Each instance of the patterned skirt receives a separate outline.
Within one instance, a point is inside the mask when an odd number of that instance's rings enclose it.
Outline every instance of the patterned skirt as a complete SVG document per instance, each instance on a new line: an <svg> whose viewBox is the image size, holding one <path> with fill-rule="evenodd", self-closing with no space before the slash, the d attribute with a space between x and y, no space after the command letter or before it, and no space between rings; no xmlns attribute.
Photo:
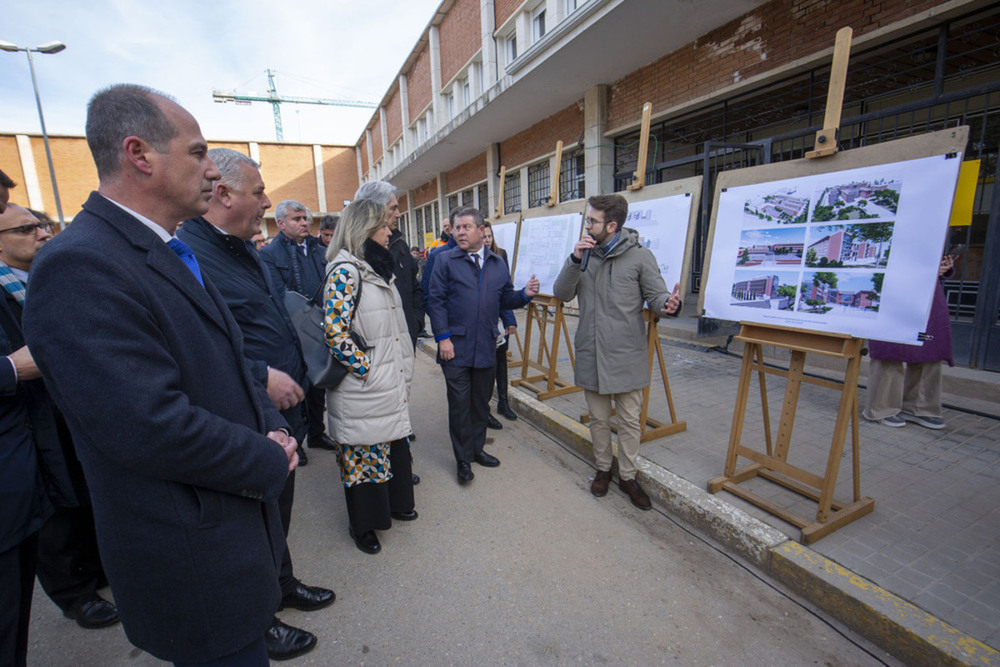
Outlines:
<svg viewBox="0 0 1000 667"><path fill-rule="evenodd" d="M352 445L340 444L338 457L344 486L348 487L367 482L381 483L386 482L392 477L389 460L390 448L390 443L386 442L373 445Z"/></svg>

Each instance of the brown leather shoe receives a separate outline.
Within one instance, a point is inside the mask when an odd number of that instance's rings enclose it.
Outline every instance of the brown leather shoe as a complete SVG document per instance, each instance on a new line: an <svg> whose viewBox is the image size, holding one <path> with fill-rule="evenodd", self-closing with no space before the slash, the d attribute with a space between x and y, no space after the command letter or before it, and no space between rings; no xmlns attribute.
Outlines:
<svg viewBox="0 0 1000 667"><path fill-rule="evenodd" d="M608 493L609 487L612 477L611 471L598 471L595 475L590 488L592 494L597 497L603 497Z"/></svg>
<svg viewBox="0 0 1000 667"><path fill-rule="evenodd" d="M641 488L634 478L630 480L619 480L619 488L629 496L633 505L643 510L647 510L651 509L651 502L649 497Z"/></svg>

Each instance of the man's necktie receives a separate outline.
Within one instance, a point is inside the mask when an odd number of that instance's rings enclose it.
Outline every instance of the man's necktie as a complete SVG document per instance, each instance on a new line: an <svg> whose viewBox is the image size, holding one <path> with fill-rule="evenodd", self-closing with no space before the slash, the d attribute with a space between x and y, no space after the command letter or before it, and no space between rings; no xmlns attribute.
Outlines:
<svg viewBox="0 0 1000 667"><path fill-rule="evenodd" d="M200 269L195 256L191 248L178 238L171 238L168 245L192 272L199 282L204 286L204 283Z"/></svg>
<svg viewBox="0 0 1000 667"><path fill-rule="evenodd" d="M481 269L481 264L480 257L478 253L470 253L470 254L474 260L477 270L478 271L482 270Z"/></svg>

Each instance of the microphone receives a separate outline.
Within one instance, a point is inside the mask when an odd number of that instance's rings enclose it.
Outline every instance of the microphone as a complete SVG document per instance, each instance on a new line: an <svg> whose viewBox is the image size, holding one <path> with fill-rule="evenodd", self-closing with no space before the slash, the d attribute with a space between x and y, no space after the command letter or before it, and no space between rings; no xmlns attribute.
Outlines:
<svg viewBox="0 0 1000 667"><path fill-rule="evenodd" d="M582 251L581 258L581 272L585 272L588 264L591 250L592 249L588 248Z"/></svg>

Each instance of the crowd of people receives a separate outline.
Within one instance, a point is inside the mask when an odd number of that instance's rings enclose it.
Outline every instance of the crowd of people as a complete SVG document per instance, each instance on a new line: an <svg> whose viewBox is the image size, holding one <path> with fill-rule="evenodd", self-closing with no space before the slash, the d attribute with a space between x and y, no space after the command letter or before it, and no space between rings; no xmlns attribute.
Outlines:
<svg viewBox="0 0 1000 667"><path fill-rule="evenodd" d="M278 234L266 239L261 226L271 202L257 161L231 148L209 148L194 117L163 92L125 83L99 91L88 104L86 132L100 182L70 226L55 237L47 217L8 202L14 182L0 170L0 345L7 361L0 364L0 666L25 664L34 578L63 613L86 629L121 623L134 646L178 665L256 666L305 654L317 644L316 635L280 621L279 610L319 611L336 602L333 589L305 584L295 576L288 544L297 467L307 465L310 449L336 455L347 508L349 538L367 555L381 552L378 532L417 519L409 391L418 337L432 335L447 389L448 431L460 486L474 481L474 467L497 468L502 462L486 450L488 428L503 428L488 407L495 385L498 415L515 420L507 392L507 348L517 325L513 310L526 306L540 291L535 276L515 290L507 257L479 209L464 206L451 211L439 239L425 253L409 247L400 230L396 188L384 181L365 182L339 217L324 216L314 237L311 211L299 201L285 200L274 207ZM620 488L637 508L650 509L651 501L636 479L642 390L649 384L643 307L647 304L669 317L680 313L679 286L667 288L652 254L625 225L629 204L617 194L589 198L584 230L555 281L554 296L580 302L574 382L585 390L597 468L589 490L596 497L607 495L612 477L611 414L618 413ZM330 389L311 386L298 330L284 305L287 292L321 296L323 338L345 378ZM908 379L903 417L934 429L939 424L930 395ZM873 401L868 416L891 426L901 390ZM902 387L902 369L893 364L881 371ZM109 585L114 604L97 593Z"/></svg>

